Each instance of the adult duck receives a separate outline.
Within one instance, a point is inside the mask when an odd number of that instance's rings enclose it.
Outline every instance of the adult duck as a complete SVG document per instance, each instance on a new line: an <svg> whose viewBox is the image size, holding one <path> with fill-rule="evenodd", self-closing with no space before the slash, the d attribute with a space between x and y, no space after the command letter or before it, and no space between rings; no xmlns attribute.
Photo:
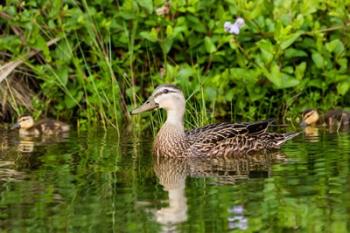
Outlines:
<svg viewBox="0 0 350 233"><path fill-rule="evenodd" d="M144 104L130 113L136 114L155 109L165 109L167 113L167 119L157 134L153 147L153 152L157 155L177 157L204 157L227 156L235 154L246 153L280 148L283 143L299 134L300 133L280 133L266 132L271 122L272 121L261 121L253 123L223 123L211 124L204 127L186 131L184 127L185 100L183 92L179 88L174 85L167 84L158 86Z"/></svg>

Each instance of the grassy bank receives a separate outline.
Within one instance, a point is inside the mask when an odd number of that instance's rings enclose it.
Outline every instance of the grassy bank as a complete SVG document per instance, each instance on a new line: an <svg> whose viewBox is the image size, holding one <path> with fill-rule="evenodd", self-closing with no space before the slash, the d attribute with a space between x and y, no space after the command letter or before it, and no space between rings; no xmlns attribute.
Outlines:
<svg viewBox="0 0 350 233"><path fill-rule="evenodd" d="M350 107L350 91L349 56L350 34L349 3L345 1L270 1L266 0L248 1L189 1L175 0L170 2L145 0L135 1L112 1L108 0L94 1L30 1L7 1L0 9L0 70L1 119L8 121L25 112L30 112L36 117L47 116L78 122L79 126L91 123L118 126L123 119L129 119L128 111L146 98L158 83L174 83L180 86L188 97L189 122L199 125L214 117L229 117L235 120L251 120L274 117L288 121L293 119L305 108L316 107L324 110L335 107ZM238 15L247 21L238 36L224 32L224 21L233 21ZM156 114L152 119L158 121L162 115Z"/></svg>

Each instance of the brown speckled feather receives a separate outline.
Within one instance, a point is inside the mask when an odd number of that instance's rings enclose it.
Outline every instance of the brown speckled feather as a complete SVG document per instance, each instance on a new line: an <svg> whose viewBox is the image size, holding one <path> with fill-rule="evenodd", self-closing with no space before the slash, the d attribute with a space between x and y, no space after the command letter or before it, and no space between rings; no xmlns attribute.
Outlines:
<svg viewBox="0 0 350 233"><path fill-rule="evenodd" d="M158 133L154 145L154 153L158 155L174 157L204 157L231 156L235 154L245 154L253 152L275 149L278 149L283 143L299 134L300 133L271 133L266 131L271 121L263 121L255 123L238 123L234 124L230 123L220 123L208 125L204 127L191 130L181 134L181 130L172 125L165 124Z"/></svg>
<svg viewBox="0 0 350 233"><path fill-rule="evenodd" d="M339 124L343 126L348 125L350 125L350 112L345 111L340 109L329 110L324 116L324 119L323 119L328 126L333 126L337 124Z"/></svg>
<svg viewBox="0 0 350 233"><path fill-rule="evenodd" d="M47 135L51 135L63 133L69 131L70 126L67 124L63 122L47 118L48 119L43 119L37 122L37 123L32 127L37 129L41 132L40 133Z"/></svg>
<svg viewBox="0 0 350 233"><path fill-rule="evenodd" d="M190 141L193 143L214 143L234 137L241 135L242 136L258 135L266 132L267 129L271 121L260 121L262 122L250 123L234 123L236 124L225 122L221 123L211 124L201 128L198 128L185 132L188 139Z"/></svg>
<svg viewBox="0 0 350 233"><path fill-rule="evenodd" d="M235 154L246 154L248 153L266 150L277 149L285 142L290 139L298 135L300 133L289 133L285 134L273 133L260 133L262 134L250 135L249 134L243 135L238 135L218 141L209 143L205 142L205 143L198 141L190 145L188 149L185 152L184 156L204 157L208 157L225 156L223 157L231 156Z"/></svg>
<svg viewBox="0 0 350 233"><path fill-rule="evenodd" d="M238 123L234 124L230 123L223 123L213 124L186 132L187 141L191 143L185 152L183 156L198 156L202 157L213 156L229 156L240 153L247 153L264 150L277 149L286 141L299 134L299 133L286 134L274 133L270 133L266 132L271 121L263 121L255 123Z"/></svg>
<svg viewBox="0 0 350 233"><path fill-rule="evenodd" d="M146 102L131 112L133 114L137 114L155 109L163 109L167 111L167 119L159 131L155 139L153 146L153 151L156 155L172 157L202 157L225 156L236 154L248 153L252 151L256 151L267 150L277 148L286 141L298 134L288 134L268 133L267 130L272 121L262 121L255 123L220 123L208 125L204 127L188 131L184 131L183 122L185 111L186 100L181 90L173 85L159 85L153 92Z"/></svg>

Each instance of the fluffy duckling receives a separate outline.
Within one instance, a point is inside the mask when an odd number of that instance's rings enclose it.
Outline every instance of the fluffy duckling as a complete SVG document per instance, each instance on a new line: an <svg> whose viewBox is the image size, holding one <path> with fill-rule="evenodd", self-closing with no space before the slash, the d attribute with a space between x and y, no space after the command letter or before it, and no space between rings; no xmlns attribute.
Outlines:
<svg viewBox="0 0 350 233"><path fill-rule="evenodd" d="M321 117L316 109L309 109L305 110L302 114L302 122L299 124L303 127L310 126L314 127L317 125L321 125L325 124L329 127L335 127L333 126L344 127L349 126L350 122L350 112L345 111L340 109L331 110L329 111Z"/></svg>
<svg viewBox="0 0 350 233"><path fill-rule="evenodd" d="M63 122L51 119L45 119L41 120L36 123L34 121L32 117L33 116L23 116L18 119L18 120L16 124L11 127L11 129L21 128L19 130L19 134L22 136L29 136L50 135L56 135L68 132L70 128L71 127L67 124Z"/></svg>

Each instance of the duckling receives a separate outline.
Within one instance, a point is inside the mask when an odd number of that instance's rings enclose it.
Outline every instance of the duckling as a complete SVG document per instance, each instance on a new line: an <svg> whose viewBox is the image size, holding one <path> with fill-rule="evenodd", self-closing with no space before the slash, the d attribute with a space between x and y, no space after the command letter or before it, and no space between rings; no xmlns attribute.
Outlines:
<svg viewBox="0 0 350 233"><path fill-rule="evenodd" d="M304 111L303 110L302 116L302 120L300 124L301 127L313 126L314 128L316 125L317 124L322 124L321 121L320 116L317 110L312 109L308 109Z"/></svg>
<svg viewBox="0 0 350 233"><path fill-rule="evenodd" d="M35 123L32 116L23 116L18 119L17 123L12 126L11 129L13 129L20 128L19 133L22 136L29 136L50 135L56 135L68 132L70 130L70 126L67 124L63 122L51 119L43 119Z"/></svg>
<svg viewBox="0 0 350 233"><path fill-rule="evenodd" d="M350 122L350 112L345 111L340 109L336 109L328 111L324 116L320 116L317 110L313 109L307 109L309 110L305 110L302 114L302 122L299 124L303 127L309 126L314 127L317 125L327 125L328 127L332 127L336 126L341 127L345 127L349 126Z"/></svg>
<svg viewBox="0 0 350 233"><path fill-rule="evenodd" d="M157 134L153 146L153 153L159 155L173 157L203 157L228 156L234 154L250 153L251 152L275 149L279 149L282 144L298 135L300 133L277 133L267 132L267 128L271 125L271 121L261 121L253 123L228 123L226 122L208 125L204 127L190 130L185 130L183 121L185 112L185 98L183 93L179 88L174 85L165 84L157 87L145 103L138 108L133 110L130 114L138 114L143 112L161 108L165 109L167 113L167 119Z"/></svg>

